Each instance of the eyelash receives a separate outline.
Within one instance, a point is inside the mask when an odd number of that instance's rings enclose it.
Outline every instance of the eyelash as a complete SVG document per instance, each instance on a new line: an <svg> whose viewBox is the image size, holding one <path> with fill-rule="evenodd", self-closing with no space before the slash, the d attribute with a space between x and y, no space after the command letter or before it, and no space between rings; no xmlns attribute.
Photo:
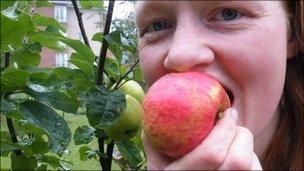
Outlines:
<svg viewBox="0 0 304 171"><path fill-rule="evenodd" d="M243 17L244 15L243 13L236 9L230 8L225 8L221 9L217 12L215 16L210 19L209 21L222 22L230 22L238 19ZM232 20L219 19L220 17L224 18L224 12L236 12L236 14L235 18L231 19ZM215 19L216 18L218 19Z"/></svg>
<svg viewBox="0 0 304 171"><path fill-rule="evenodd" d="M236 9L230 8L223 8L219 10L218 9L215 15L211 15L213 16L215 16L208 20L210 22L231 22L238 19L242 18L245 14ZM143 35L147 33L163 31L165 29L169 29L173 27L170 23L163 20L159 20L161 21L156 21L149 25L145 28L141 35ZM237 14L236 18L230 20L226 20L216 19L215 18L223 17L223 12L237 12ZM158 30L153 30L154 28L152 27L156 25L157 24L167 24L164 29Z"/></svg>
<svg viewBox="0 0 304 171"><path fill-rule="evenodd" d="M149 25L144 29L144 33L156 32L160 31L164 30L163 29L159 30L152 30L154 29L153 27L158 25L156 24L160 24L157 26L160 26L162 24L167 24L163 27L165 27L164 29L169 29L173 27L174 26L169 23L169 22L163 20L157 21L156 21Z"/></svg>

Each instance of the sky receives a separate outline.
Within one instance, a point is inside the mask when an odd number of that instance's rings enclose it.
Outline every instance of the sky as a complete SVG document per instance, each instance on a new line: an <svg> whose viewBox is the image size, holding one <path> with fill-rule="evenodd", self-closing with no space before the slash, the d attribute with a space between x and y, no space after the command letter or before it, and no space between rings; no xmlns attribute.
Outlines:
<svg viewBox="0 0 304 171"><path fill-rule="evenodd" d="M133 3L126 1L120 1L118 0L116 1L115 2L113 15L113 19L118 19L116 18L122 19L130 13L130 11L133 11L134 9L134 3ZM104 1L104 5L107 6L108 6L109 1Z"/></svg>

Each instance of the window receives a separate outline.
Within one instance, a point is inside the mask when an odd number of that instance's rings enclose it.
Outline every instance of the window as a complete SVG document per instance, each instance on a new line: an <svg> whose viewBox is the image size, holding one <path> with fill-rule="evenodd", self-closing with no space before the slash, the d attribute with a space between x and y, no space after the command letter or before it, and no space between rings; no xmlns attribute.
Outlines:
<svg viewBox="0 0 304 171"><path fill-rule="evenodd" d="M55 63L56 67L68 67L68 60L67 53L56 53L55 56Z"/></svg>
<svg viewBox="0 0 304 171"><path fill-rule="evenodd" d="M54 6L54 13L55 19L56 19L60 22L66 22L67 20L67 7L65 6L60 5L62 6L57 5L59 6Z"/></svg>

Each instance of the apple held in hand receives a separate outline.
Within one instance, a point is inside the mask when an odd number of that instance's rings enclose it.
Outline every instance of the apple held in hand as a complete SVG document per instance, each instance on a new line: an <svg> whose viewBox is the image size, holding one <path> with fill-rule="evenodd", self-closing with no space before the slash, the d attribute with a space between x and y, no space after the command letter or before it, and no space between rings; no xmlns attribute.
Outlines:
<svg viewBox="0 0 304 171"><path fill-rule="evenodd" d="M217 114L230 107L230 101L228 96L224 89L219 82L212 77L206 74L198 72L186 72L184 73L173 73L166 75L153 84L150 89L149 89L143 102L143 107L144 113L142 119L143 128L149 141L158 149L165 154L172 157L177 158L182 156L189 152L203 141L206 136L207 136L214 126Z"/></svg>
<svg viewBox="0 0 304 171"><path fill-rule="evenodd" d="M120 141L134 137L141 127L141 119L142 111L141 104L133 97L127 94L125 97L126 97L126 107L125 109L119 118L110 126L108 128L104 129L105 133L111 138L117 141Z"/></svg>

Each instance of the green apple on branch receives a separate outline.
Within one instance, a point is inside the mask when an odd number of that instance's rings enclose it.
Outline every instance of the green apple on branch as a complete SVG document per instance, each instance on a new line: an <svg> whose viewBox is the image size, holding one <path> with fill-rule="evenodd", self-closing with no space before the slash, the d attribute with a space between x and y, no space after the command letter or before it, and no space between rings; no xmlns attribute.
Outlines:
<svg viewBox="0 0 304 171"><path fill-rule="evenodd" d="M142 110L141 105L135 98L130 95L126 94L125 99L126 97L126 107L122 114L121 115L113 124L108 127L104 129L105 133L111 138L117 141L120 141L132 138L137 134L141 127L141 118Z"/></svg>
<svg viewBox="0 0 304 171"><path fill-rule="evenodd" d="M141 86L136 81L130 80L129 81L122 83L118 89L119 90L120 90L126 94L128 94L132 96L137 100L138 100L138 102L142 103L143 100L145 96L145 94Z"/></svg>

